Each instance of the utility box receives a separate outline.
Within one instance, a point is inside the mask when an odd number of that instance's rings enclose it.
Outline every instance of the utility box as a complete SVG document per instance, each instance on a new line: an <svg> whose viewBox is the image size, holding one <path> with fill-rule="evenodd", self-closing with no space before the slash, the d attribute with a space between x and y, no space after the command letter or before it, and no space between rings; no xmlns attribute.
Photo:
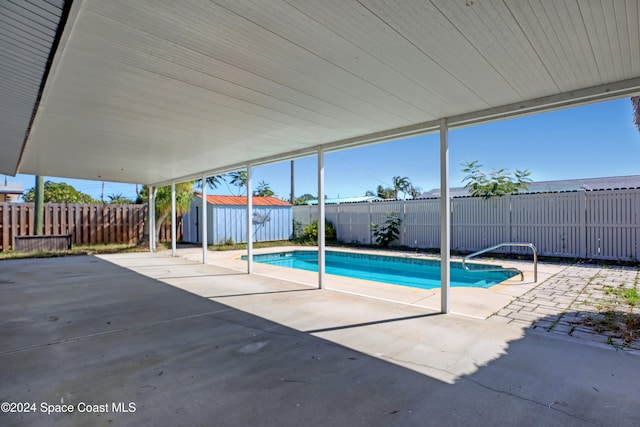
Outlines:
<svg viewBox="0 0 640 427"><path fill-rule="evenodd" d="M28 236L14 236L14 251L19 252L37 252L63 250L69 250L72 246L72 234L62 234L60 235L50 235Z"/></svg>

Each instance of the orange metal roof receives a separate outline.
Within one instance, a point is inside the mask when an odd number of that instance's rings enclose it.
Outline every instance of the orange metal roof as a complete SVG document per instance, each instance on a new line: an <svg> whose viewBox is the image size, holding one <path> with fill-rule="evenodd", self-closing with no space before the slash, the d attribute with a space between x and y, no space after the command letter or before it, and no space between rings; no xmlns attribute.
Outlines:
<svg viewBox="0 0 640 427"><path fill-rule="evenodd" d="M207 195L207 203L214 205L242 205L246 206L247 202L247 196L233 196L211 195ZM287 202L274 197L252 196L253 206L293 206ZM203 196L199 193L196 193L196 197L200 198Z"/></svg>

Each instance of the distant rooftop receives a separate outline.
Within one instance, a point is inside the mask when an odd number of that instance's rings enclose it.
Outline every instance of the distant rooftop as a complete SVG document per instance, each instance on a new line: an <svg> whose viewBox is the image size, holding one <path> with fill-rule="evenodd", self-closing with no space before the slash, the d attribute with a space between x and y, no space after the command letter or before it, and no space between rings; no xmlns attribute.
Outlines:
<svg viewBox="0 0 640 427"><path fill-rule="evenodd" d="M325 204L334 204L353 203L373 201L379 201L384 199L377 196L364 196L360 197L356 197L325 199ZM317 205L319 200L315 200L311 200L307 201L307 205Z"/></svg>
<svg viewBox="0 0 640 427"><path fill-rule="evenodd" d="M625 176L594 178L586 178L562 180L532 182L528 184L528 188L525 193L563 192L572 191L591 191L615 189L621 189L640 188L640 175L633 175L629 176ZM464 187L449 188L451 197L459 197L470 196L469 191ZM436 188L422 194L420 198L440 197L440 189Z"/></svg>
<svg viewBox="0 0 640 427"><path fill-rule="evenodd" d="M7 182L6 184L4 183L0 183L0 194L9 194L22 195L24 192L24 188L22 184L18 182Z"/></svg>

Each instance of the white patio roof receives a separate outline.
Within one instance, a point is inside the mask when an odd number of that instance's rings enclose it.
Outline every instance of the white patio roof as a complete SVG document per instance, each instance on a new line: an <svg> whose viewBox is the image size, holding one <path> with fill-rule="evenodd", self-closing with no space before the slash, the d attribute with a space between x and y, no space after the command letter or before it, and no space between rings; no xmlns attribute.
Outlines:
<svg viewBox="0 0 640 427"><path fill-rule="evenodd" d="M320 148L339 148L437 129L440 118L448 118L450 127L576 103L630 95L640 91L640 9L638 0L583 1L571 0L404 0L400 1L192 0L74 0L31 128L28 120L14 121L7 111L25 103L2 93L0 173L19 173L152 184L200 176L205 171L216 172L309 154ZM43 64L19 67L31 90L40 85ZM6 51L10 41L0 36L0 51Z"/></svg>

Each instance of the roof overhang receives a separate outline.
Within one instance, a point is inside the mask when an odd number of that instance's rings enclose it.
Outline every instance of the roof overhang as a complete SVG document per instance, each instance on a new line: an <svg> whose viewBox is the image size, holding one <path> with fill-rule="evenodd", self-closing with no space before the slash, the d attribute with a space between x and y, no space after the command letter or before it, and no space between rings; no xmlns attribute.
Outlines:
<svg viewBox="0 0 640 427"><path fill-rule="evenodd" d="M451 128L577 104L633 95L640 92L639 2L525 1L438 1L408 0L401 2L327 0L318 2L274 1L126 1L74 0L25 146L18 136L2 140L3 153L11 154L0 166L2 173L16 172L65 177L156 184L199 177L205 172L216 173L313 154L320 148L335 150L435 131L444 117Z"/></svg>

